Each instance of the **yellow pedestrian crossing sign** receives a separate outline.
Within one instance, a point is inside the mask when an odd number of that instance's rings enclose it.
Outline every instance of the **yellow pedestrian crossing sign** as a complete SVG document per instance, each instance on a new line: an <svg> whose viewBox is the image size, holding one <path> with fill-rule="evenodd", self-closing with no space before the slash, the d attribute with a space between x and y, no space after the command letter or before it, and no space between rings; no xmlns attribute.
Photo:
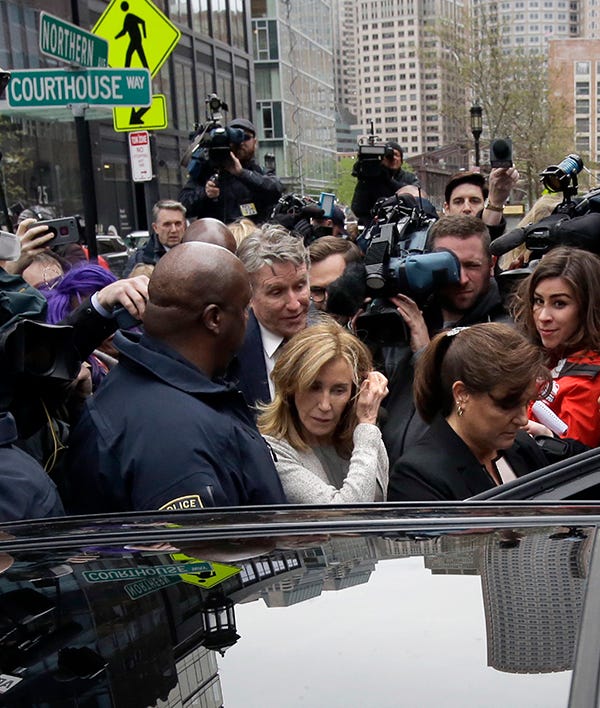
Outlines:
<svg viewBox="0 0 600 708"><path fill-rule="evenodd" d="M167 122L166 97L161 94L156 94L152 96L152 102L150 106L131 109L127 107L116 108L113 110L114 128L115 132L127 132L139 130L158 130L167 128Z"/></svg>
<svg viewBox="0 0 600 708"><path fill-rule="evenodd" d="M110 67L143 67L149 69L152 77L156 75L181 38L181 32L151 0L112 0L91 31L109 42L108 63Z"/></svg>
<svg viewBox="0 0 600 708"><path fill-rule="evenodd" d="M214 587L222 583L229 578L241 572L239 567L219 563L210 561L209 564L211 569L205 572L190 574L181 574L180 577L183 582L207 589ZM171 554L171 558L178 563L200 563L204 562L181 553Z"/></svg>

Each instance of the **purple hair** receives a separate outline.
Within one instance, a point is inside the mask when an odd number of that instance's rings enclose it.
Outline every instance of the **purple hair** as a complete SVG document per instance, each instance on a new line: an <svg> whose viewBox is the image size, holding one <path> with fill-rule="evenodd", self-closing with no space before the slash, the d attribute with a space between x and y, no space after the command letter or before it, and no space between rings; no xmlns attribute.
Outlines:
<svg viewBox="0 0 600 708"><path fill-rule="evenodd" d="M81 265L75 265L67 272L59 283L51 290L43 290L48 302L47 323L56 324L63 319L88 296L117 280L116 276L101 266L85 263Z"/></svg>
<svg viewBox="0 0 600 708"><path fill-rule="evenodd" d="M80 265L74 265L52 289L44 288L42 291L48 302L47 317L47 323L56 324L62 320L88 296L117 280L116 276L102 267L85 261ZM91 367L92 385L95 390L106 373L95 356L90 356L87 360Z"/></svg>

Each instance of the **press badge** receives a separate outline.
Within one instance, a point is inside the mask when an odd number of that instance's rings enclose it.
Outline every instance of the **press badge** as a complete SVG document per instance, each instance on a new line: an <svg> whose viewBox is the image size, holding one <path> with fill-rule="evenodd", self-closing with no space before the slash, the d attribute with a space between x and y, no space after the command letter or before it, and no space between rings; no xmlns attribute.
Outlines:
<svg viewBox="0 0 600 708"><path fill-rule="evenodd" d="M249 203L245 204L241 204L240 209L242 216L247 217L255 215L258 213L254 203Z"/></svg>

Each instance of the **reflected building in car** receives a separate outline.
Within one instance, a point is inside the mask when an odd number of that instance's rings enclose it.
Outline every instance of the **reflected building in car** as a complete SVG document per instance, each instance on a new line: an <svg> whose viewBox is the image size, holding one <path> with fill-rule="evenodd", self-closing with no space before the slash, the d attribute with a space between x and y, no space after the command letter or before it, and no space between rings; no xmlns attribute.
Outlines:
<svg viewBox="0 0 600 708"><path fill-rule="evenodd" d="M524 533L513 546L504 547L496 540L486 541L481 569L483 598L486 615L488 663L496 669L513 673L530 673L563 671L572 667L587 578L587 566L591 541L587 535L572 538L567 543L552 542L548 534Z"/></svg>

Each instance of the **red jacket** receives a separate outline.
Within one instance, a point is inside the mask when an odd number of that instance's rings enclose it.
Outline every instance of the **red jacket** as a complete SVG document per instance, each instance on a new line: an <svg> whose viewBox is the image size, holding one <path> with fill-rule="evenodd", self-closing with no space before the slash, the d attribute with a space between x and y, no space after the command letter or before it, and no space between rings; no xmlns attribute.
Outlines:
<svg viewBox="0 0 600 708"><path fill-rule="evenodd" d="M553 381L552 392L544 401L560 419L569 426L563 437L573 438L591 447L600 446L600 409L598 402L600 395L600 352L590 351L584 351L576 353L561 361L553 371ZM530 408L529 418L538 421Z"/></svg>

